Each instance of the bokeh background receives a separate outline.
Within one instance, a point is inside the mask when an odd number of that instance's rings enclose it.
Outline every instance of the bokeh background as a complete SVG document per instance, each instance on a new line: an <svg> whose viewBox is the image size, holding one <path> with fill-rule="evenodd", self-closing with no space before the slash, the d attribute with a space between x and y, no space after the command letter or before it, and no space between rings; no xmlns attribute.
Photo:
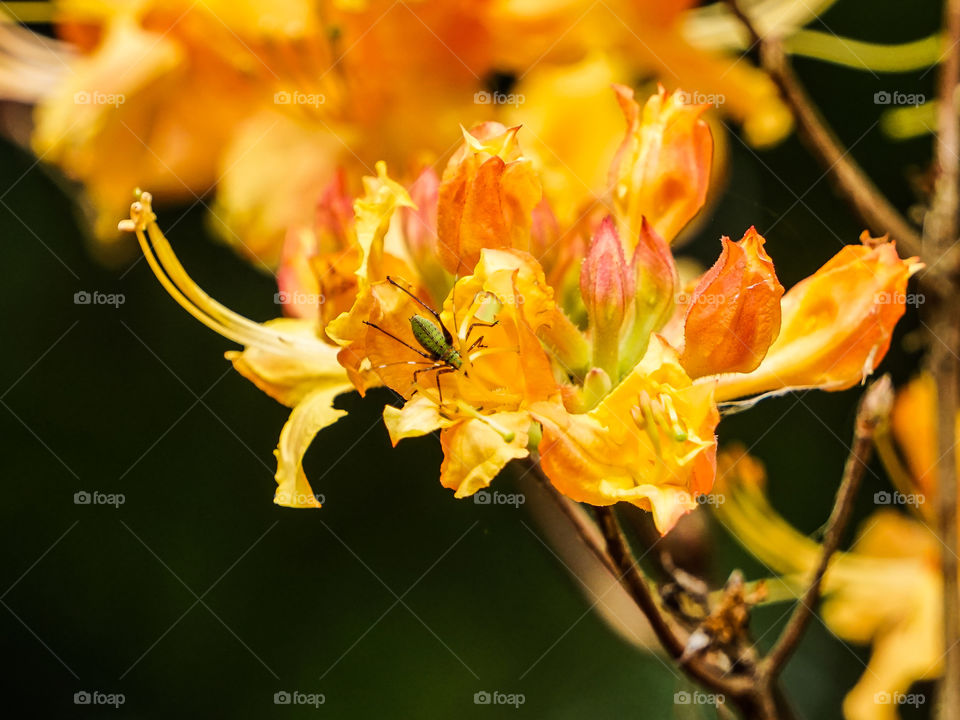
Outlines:
<svg viewBox="0 0 960 720"><path fill-rule="evenodd" d="M674 692L693 689L657 657L632 647L591 611L592 600L541 540L542 531L526 510L456 500L436 482L441 455L436 437L409 441L392 450L378 415L386 396L347 397L350 415L320 435L306 458L308 476L327 502L320 512L275 508L272 449L288 412L229 369L222 355L231 345L194 321L165 294L143 261L105 270L88 255L66 187L23 150L4 142L0 146L0 318L0 406L4 491L0 511L0 630L5 658L2 701L7 717L269 717L536 718L708 717L706 710L674 705ZM817 268L863 229L832 191L829 180L794 137L774 150L757 152L742 144L735 129L716 125L729 158L725 192L684 251L706 265L716 258L721 233L738 238L751 223L766 237L781 280L788 287ZM772 400L720 424L721 442L742 441L767 463L773 504L804 531L813 532L825 521L844 460L858 389L836 394L803 393ZM876 90L933 94L934 72L882 76L798 59L797 70L846 146L902 209L917 201L910 177L922 175L931 156L928 138L892 144L879 131ZM253 269L206 233L201 205L161 213L160 221L185 265L209 294L252 319L276 315L273 279ZM866 648L844 644L815 621L785 676L786 691L804 718L838 718L841 698L865 668ZM845 0L826 13L821 29L867 40L897 42L926 36L939 26L940 4ZM711 526L710 575L719 584L738 565L752 579L765 575L716 524ZM908 339L918 324L911 309L883 366L903 381L916 364ZM761 648L770 645L788 606L776 605L757 610L754 623ZM76 707L73 693L85 690L125 695L120 709ZM474 693L485 690L525 695L520 709L474 705ZM274 705L274 693L285 690L325 695L320 708ZM124 494L120 508L74 504L77 491ZM120 308L73 304L79 291L123 294ZM873 492L887 486L875 465L857 504L859 518L871 511ZM927 709L903 707L904 716L924 717ZM514 480L503 476L500 488L512 492Z"/></svg>

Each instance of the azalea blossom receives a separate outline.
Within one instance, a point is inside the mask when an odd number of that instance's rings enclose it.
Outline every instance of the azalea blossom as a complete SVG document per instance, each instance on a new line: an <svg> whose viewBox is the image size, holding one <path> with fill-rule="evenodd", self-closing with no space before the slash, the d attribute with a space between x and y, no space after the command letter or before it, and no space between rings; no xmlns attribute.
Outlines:
<svg viewBox="0 0 960 720"><path fill-rule="evenodd" d="M299 461L316 432L338 416L329 406L334 396L351 386L362 392L381 384L395 391L403 404L383 412L393 442L439 429L444 455L440 481L463 498L487 486L510 460L531 456L558 490L574 500L602 506L626 501L649 511L664 534L711 489L716 472L716 431L721 403L809 386L837 391L863 381L883 358L904 305L906 282L919 264L899 258L892 243L864 236L862 245L844 247L818 271L784 294L762 237L751 227L737 243L723 237L717 263L689 287L680 287L670 242L703 204L712 155L703 107L682 103L662 89L641 108L625 87L613 93L626 119L627 133L611 168L617 184L605 203L568 227L552 214L534 165L521 149L519 129L488 123L469 130L439 179L425 173L408 190L389 176L382 162L349 213L339 182L323 195L314 229L289 235L279 282L288 290L301 288L329 296L334 312L290 305L295 318L263 325L240 319L208 298L187 278L157 226L145 195L122 227L135 231L152 267L177 300L202 321L247 347L231 357L239 370L294 410L281 438L278 503L298 505L289 498L307 490ZM334 352L341 368L330 369Z"/></svg>

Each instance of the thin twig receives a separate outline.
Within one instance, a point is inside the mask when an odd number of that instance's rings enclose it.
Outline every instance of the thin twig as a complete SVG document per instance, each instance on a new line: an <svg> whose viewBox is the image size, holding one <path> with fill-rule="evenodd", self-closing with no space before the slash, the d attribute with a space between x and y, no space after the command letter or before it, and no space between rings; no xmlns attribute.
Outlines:
<svg viewBox="0 0 960 720"><path fill-rule="evenodd" d="M941 554L943 581L944 674L941 683L938 716L941 720L960 720L960 615L960 583L958 579L958 562L956 432L956 421L960 399L960 338L953 306L958 286L956 247L958 232L958 189L960 185L960 130L956 92L960 74L960 0L948 0L944 12L947 47L938 82L938 128L935 153L938 171L931 208L925 224L925 238L937 264L946 266L943 276L949 287L931 311L931 326L935 335L930 355L930 366L938 391L937 527L944 550Z"/></svg>
<svg viewBox="0 0 960 720"><path fill-rule="evenodd" d="M679 662L684 653L686 644L676 633L664 615L634 557L613 509L609 507L597 507L595 510L610 554L619 569L620 580L648 619L655 634L666 652L675 660ZM718 691L733 699L745 698L752 694L753 684L751 678L730 676L711 666L698 656L680 663L687 674L705 686Z"/></svg>
<svg viewBox="0 0 960 720"><path fill-rule="evenodd" d="M893 400L892 384L888 376L884 376L869 387L861 399L856 417L854 437L832 511L827 522L821 556L811 581L788 621L777 642L762 662L761 673L768 682L776 678L797 646L812 616L820 595L823 579L832 556L839 547L853 508L853 502L872 453L872 437L878 425L889 413Z"/></svg>
<svg viewBox="0 0 960 720"><path fill-rule="evenodd" d="M760 48L761 65L779 87L784 99L791 110L800 133L814 154L832 177L841 193L875 236L890 233L907 255L920 255L921 236L887 199L868 177L842 145L815 106L792 71L781 44L777 39L761 37L751 19L743 12L736 0L728 0L728 4L750 33L753 43Z"/></svg>

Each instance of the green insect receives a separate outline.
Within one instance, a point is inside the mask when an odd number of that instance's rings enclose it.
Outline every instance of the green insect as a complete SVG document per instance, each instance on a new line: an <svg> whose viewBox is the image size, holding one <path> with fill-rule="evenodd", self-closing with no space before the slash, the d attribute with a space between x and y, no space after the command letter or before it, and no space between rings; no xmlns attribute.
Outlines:
<svg viewBox="0 0 960 720"><path fill-rule="evenodd" d="M422 365L413 374L413 380L415 384L421 373L436 371L436 384L440 404L443 404L440 375L461 371L468 372L463 367L463 355L467 355L476 348L483 348L483 335L479 336L463 353L454 345L454 336L444 324L438 312L425 303L407 288L400 284L392 276L387 276L387 281L406 294L434 319L417 314L412 315L409 320L413 337L419 348L407 342L372 322L364 321L365 324L375 329L423 357L424 361L403 361L377 366L381 368L396 365ZM463 339L465 344L476 327L493 327L500 322L495 319L491 321L475 320L469 325ZM456 307L455 295L452 306ZM456 327L456 318L454 314L454 324Z"/></svg>

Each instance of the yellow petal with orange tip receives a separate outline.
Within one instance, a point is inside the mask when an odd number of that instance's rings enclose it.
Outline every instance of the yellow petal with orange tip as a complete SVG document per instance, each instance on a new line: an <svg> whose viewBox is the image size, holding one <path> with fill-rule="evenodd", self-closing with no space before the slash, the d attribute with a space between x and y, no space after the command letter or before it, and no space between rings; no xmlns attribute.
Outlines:
<svg viewBox="0 0 960 720"><path fill-rule="evenodd" d="M746 373L756 369L780 331L781 313L780 300L784 291L776 276L773 264L763 247L765 240L751 227L739 242L733 243L726 237L722 238L723 250L715 265L702 277L689 300L684 332L685 342L680 362L692 378L715 374L734 372Z"/></svg>

